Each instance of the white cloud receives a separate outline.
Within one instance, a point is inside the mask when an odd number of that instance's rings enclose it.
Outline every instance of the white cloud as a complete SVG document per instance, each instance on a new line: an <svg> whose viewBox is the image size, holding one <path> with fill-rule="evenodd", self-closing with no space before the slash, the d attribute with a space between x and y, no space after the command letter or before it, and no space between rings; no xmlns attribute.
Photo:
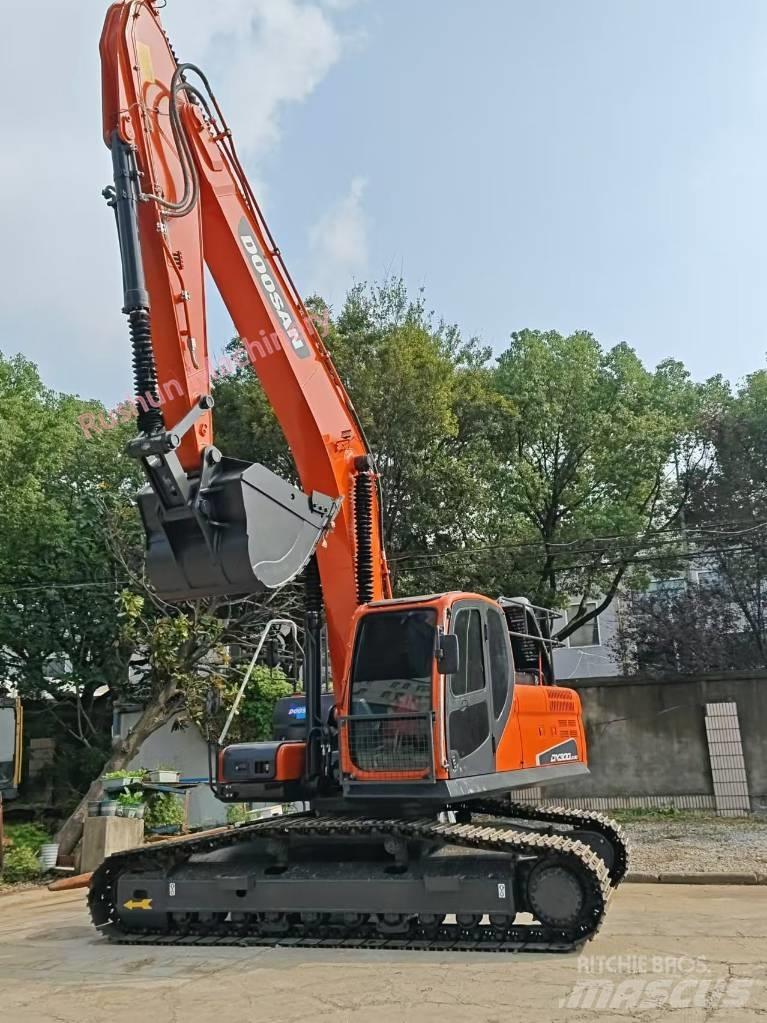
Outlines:
<svg viewBox="0 0 767 1023"><path fill-rule="evenodd" d="M367 217L362 203L367 180L362 177L355 177L351 182L347 194L322 215L309 231L309 241L312 258L312 270L310 274L311 288L332 303L340 302L353 280L366 274L368 263Z"/></svg>
<svg viewBox="0 0 767 1023"><path fill-rule="evenodd" d="M168 6L165 21L180 59L189 60L204 68L208 62L216 68L214 87L230 124L235 129L238 143L254 157L262 156L279 139L278 115L284 105L306 99L341 56L344 40L328 14L315 3L300 3L295 0L227 0L217 3L206 0L184 0L183 5Z"/></svg>
<svg viewBox="0 0 767 1023"><path fill-rule="evenodd" d="M356 5L359 0L319 0L326 7L331 10L344 11Z"/></svg>
<svg viewBox="0 0 767 1023"><path fill-rule="evenodd" d="M6 47L0 67L0 85L8 101L4 106L4 133L7 143L0 152L0 349L6 354L21 351L39 364L44 380L51 386L114 402L130 394L130 357L126 325L120 312L121 290L118 252L113 220L99 193L112 172L108 153L101 140L100 79L98 39L106 7L105 0L80 0L75 4L54 4L47 0L27 0L4 11L4 32L7 39L35 38L35 67L30 71L28 47ZM205 69L250 168L278 143L280 114L287 104L304 102L342 55L347 42L333 21L334 15L315 0L171 0L161 14L180 59L195 62Z"/></svg>

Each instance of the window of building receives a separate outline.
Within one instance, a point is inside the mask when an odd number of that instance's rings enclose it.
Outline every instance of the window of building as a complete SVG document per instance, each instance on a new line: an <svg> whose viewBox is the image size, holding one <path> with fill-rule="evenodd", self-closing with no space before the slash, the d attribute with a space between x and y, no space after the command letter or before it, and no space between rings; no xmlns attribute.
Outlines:
<svg viewBox="0 0 767 1023"><path fill-rule="evenodd" d="M686 580L682 577L663 580L654 580L649 583L648 588L648 592L653 593L669 593L684 590L686 586Z"/></svg>
<svg viewBox="0 0 767 1023"><path fill-rule="evenodd" d="M570 647L600 646L599 618L596 616L582 625L569 635L568 640ZM571 622L577 615L580 607L580 602L569 605L567 609L567 622ZM584 612L593 611L597 605L595 601L587 601L584 606Z"/></svg>
<svg viewBox="0 0 767 1023"><path fill-rule="evenodd" d="M721 578L719 572L715 570L707 570L697 572L697 578L699 586L705 589L718 589L721 585Z"/></svg>

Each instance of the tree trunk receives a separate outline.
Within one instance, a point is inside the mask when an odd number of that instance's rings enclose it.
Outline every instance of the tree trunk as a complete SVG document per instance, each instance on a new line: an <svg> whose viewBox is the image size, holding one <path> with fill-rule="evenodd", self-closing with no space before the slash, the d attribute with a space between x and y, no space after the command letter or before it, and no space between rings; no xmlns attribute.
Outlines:
<svg viewBox="0 0 767 1023"><path fill-rule="evenodd" d="M126 737L117 741L110 756L102 768L101 775L114 771L125 769L138 753L148 737L170 720L177 711L179 707L169 707L163 695L151 701L144 709L140 717ZM102 787L100 777L92 782L87 792L71 815L58 831L54 841L59 842L59 855L70 855L80 840L83 830L83 822L86 815L88 802L102 797Z"/></svg>

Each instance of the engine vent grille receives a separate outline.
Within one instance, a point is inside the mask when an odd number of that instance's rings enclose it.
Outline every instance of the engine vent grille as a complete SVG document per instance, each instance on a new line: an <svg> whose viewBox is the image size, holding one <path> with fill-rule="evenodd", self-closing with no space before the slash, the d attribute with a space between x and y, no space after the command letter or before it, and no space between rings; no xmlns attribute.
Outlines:
<svg viewBox="0 0 767 1023"><path fill-rule="evenodd" d="M575 701L572 694L560 693L555 694L547 693L548 705L549 713L570 714L576 713Z"/></svg>

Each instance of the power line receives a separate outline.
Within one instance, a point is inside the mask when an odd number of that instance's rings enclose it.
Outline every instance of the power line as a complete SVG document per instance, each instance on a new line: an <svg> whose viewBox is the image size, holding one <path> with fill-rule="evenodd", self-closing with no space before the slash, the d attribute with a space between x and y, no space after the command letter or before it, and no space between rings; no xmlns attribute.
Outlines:
<svg viewBox="0 0 767 1023"><path fill-rule="evenodd" d="M109 582L53 582L34 584L0 583L0 591L17 592L26 592L54 590L75 589L106 588L113 589L118 586L130 584L130 580L118 580Z"/></svg>
<svg viewBox="0 0 767 1023"><path fill-rule="evenodd" d="M505 544L493 544L470 548L456 548L440 551L411 552L392 556L387 560L399 563L407 561L424 562L463 556L542 548L562 553L570 552L577 556L595 554L610 556L631 548L657 546L661 551L683 541L682 533L667 527L641 539L629 534L615 534L608 536L582 538L564 542L533 541ZM51 590L108 589L131 585L131 579L99 582L89 581L26 583L14 581L0 584L0 592L31 592ZM688 561L717 554L751 553L752 548L745 546L703 548L697 551L679 551L672 554L636 554L630 559L635 563L651 563L659 561ZM718 537L741 536L767 527L767 520L744 528L688 527L687 532L709 533ZM582 547L576 550L569 550L579 544L605 542L625 539L624 544L615 544L611 547ZM566 564L565 569L594 568L590 564ZM603 567L616 567L621 561L610 560L603 563ZM416 569L424 566L415 564Z"/></svg>
<svg viewBox="0 0 767 1023"><path fill-rule="evenodd" d="M552 542L543 540L518 543L484 545L471 548L454 548L441 551L407 552L389 557L390 562L437 560L448 557L468 556L478 554L543 548L545 552L563 553L579 544L606 542L625 539L625 543L614 544L610 547L582 547L571 552L575 554L611 554L621 550L654 546L659 547L670 547L677 543L684 543L684 538L680 532L668 530L660 530L645 537L637 537L631 534L620 534L604 537L591 537L565 542ZM767 521L743 529L733 530L716 530L710 527L702 528L695 531L708 533L719 537L740 536L767 526ZM711 551L704 548L690 556L699 557ZM694 530L688 529L688 534Z"/></svg>

